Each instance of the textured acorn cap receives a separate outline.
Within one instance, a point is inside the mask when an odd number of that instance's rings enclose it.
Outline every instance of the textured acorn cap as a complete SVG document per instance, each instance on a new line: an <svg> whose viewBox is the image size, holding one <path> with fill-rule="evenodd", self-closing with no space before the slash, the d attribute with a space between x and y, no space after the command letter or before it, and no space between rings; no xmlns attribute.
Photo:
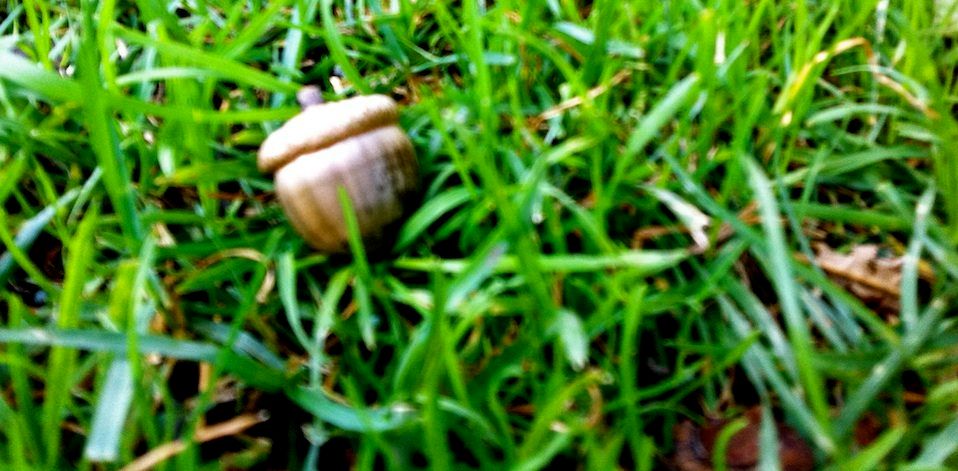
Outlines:
<svg viewBox="0 0 958 471"><path fill-rule="evenodd" d="M292 118L265 139L258 152L258 168L264 172L274 172L302 154L313 152L330 146L346 138L398 122L398 113L396 103L389 97L382 95L365 95L334 102L311 105Z"/></svg>

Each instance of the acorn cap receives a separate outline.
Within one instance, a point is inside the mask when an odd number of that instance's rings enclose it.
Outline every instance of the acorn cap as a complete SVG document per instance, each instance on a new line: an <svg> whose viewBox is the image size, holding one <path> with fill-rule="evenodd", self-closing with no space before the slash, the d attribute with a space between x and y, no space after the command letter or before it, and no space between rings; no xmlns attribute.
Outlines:
<svg viewBox="0 0 958 471"><path fill-rule="evenodd" d="M324 103L309 106L267 137L262 144L258 153L258 168L263 172L274 172L298 156L328 147L351 136L358 135L377 128L398 123L398 113L396 103L390 98L384 95L363 95L340 101Z"/></svg>

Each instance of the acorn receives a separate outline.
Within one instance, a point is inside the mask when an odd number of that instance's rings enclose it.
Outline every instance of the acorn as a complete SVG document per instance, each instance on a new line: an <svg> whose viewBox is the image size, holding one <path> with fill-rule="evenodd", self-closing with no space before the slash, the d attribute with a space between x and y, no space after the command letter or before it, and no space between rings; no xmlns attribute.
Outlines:
<svg viewBox="0 0 958 471"><path fill-rule="evenodd" d="M261 171L274 174L277 196L292 226L310 246L322 252L335 253L348 251L347 231L338 189L344 188L356 215L360 233L367 248L378 251L391 247L396 226L409 209L419 190L419 168L412 144L398 124L398 111L396 102L384 95L359 96L335 102L324 102L317 87L304 87L297 95L303 110L266 138L258 151L258 166Z"/></svg>

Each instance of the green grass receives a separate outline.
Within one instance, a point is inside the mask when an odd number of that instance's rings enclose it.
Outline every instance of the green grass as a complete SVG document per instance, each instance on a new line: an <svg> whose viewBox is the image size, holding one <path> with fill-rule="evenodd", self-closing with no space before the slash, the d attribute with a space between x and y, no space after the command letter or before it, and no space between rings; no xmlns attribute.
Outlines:
<svg viewBox="0 0 958 471"><path fill-rule="evenodd" d="M719 416L735 420L750 405L764 408L761 443L777 441L770 413L806 438L821 469L949 469L958 465L953 436L958 426L958 329L953 318L958 287L958 94L956 40L928 1L616 1L574 2L569 0L476 2L349 0L149 2L2 0L0 9L0 296L0 469L119 469L153 450L166 450L158 469L332 468L537 469L577 464L586 469L662 469L675 451L673 425ZM294 94L302 84L318 84L328 99L373 92L393 95L423 168L422 202L401 226L391 255L369 258L351 221L350 257L313 253L293 232L273 195L272 179L255 171L255 151L264 137L297 111ZM852 294L814 264L814 244L825 241L837 250L874 242L903 257L900 312L884 312ZM853 440L863 416L879 422L881 434L865 445ZM718 436L718 458L742 422L734 422ZM224 423L238 427L211 439L209 426ZM668 228L635 246L638 230ZM773 468L779 460L767 445L760 462ZM918 278L923 266L935 273L933 282Z"/></svg>

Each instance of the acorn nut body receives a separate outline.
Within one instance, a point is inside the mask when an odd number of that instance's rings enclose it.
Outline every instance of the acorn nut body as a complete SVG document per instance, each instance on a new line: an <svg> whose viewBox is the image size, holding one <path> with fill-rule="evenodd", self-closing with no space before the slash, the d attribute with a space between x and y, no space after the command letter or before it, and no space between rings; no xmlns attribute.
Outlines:
<svg viewBox="0 0 958 471"><path fill-rule="evenodd" d="M356 214L360 232L366 245L376 250L392 243L387 232L405 213L419 186L418 166L412 145L404 132L398 125L397 105L391 98L381 95L368 95L335 102L311 104L266 138L258 152L258 166L261 171L275 173L275 185L278 198L294 229L315 249L331 253L348 251L347 231L337 188L344 187Z"/></svg>

